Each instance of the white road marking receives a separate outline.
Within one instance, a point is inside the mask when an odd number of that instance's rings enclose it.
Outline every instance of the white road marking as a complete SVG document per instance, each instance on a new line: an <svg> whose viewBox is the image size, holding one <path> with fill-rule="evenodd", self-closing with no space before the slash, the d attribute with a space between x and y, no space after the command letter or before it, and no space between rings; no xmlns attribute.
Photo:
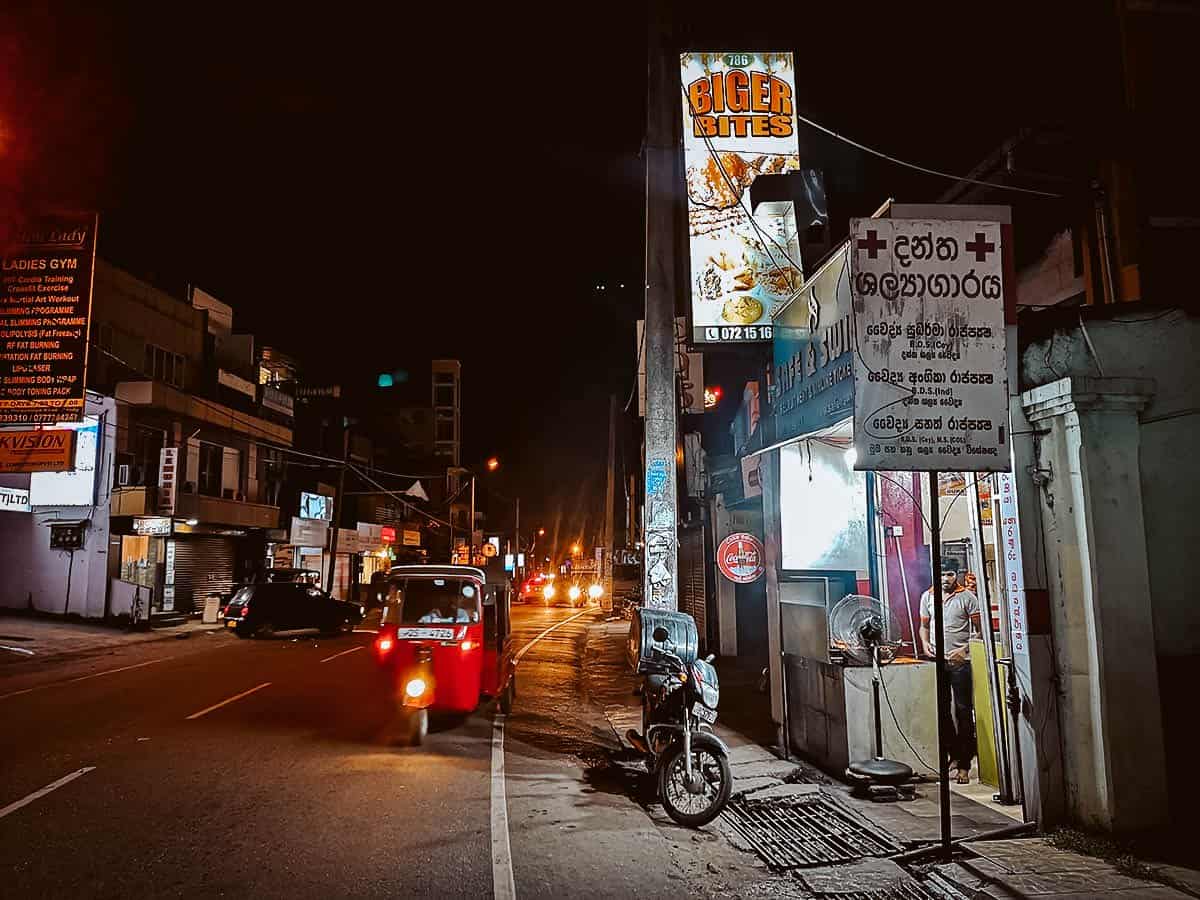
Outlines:
<svg viewBox="0 0 1200 900"><path fill-rule="evenodd" d="M513 872L507 812L504 763L504 715L498 712L493 721L491 768L491 816L492 862L494 897L498 900L515 900L516 894Z"/></svg>
<svg viewBox="0 0 1200 900"><path fill-rule="evenodd" d="M1 819L91 771L97 767L91 766L86 766L55 781L21 799L14 802L0 809L0 819Z"/></svg>
<svg viewBox="0 0 1200 900"><path fill-rule="evenodd" d="M357 629L353 629L353 633L377 634L379 630L375 629L359 629L355 628Z"/></svg>
<svg viewBox="0 0 1200 900"><path fill-rule="evenodd" d="M15 691L0 695L0 700L15 696L21 695L45 688L75 683L99 677L152 665L175 657L164 657L148 661L94 673L62 681L48 683L21 690Z"/></svg>
<svg viewBox="0 0 1200 900"><path fill-rule="evenodd" d="M24 648L5 645L0 645L0 650L10 651L11 652L31 656L35 655L35 651Z"/></svg>
<svg viewBox="0 0 1200 900"><path fill-rule="evenodd" d="M507 810L504 757L504 728L505 716L497 710L493 723L491 770L491 817L492 863L494 897L498 900L515 900L516 894L513 871ZM524 645L514 657L514 665L537 643L558 628L582 616L590 610L585 608L545 629Z"/></svg>
<svg viewBox="0 0 1200 900"><path fill-rule="evenodd" d="M364 649L361 645L334 654L326 658L319 661L320 663L324 663L345 655Z"/></svg>
<svg viewBox="0 0 1200 900"><path fill-rule="evenodd" d="M228 698L213 705L190 715L186 717L186 720L193 720L201 717L209 713L269 686L272 682L266 682Z"/></svg>
<svg viewBox="0 0 1200 900"><path fill-rule="evenodd" d="M549 634L558 628L574 620L579 618L592 610L588 608L584 608L577 613L550 626L541 632L532 639L517 652L514 658L514 664L519 663L523 656L537 643Z"/></svg>

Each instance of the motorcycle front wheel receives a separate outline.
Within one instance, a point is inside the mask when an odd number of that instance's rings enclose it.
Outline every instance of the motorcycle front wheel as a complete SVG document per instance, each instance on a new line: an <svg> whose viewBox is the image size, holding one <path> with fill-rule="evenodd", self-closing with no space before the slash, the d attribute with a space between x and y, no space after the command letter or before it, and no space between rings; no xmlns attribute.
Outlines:
<svg viewBox="0 0 1200 900"><path fill-rule="evenodd" d="M698 776L698 781L689 786L687 777L683 743L678 741L665 753L658 768L658 793L667 814L676 822L687 827L701 827L715 819L726 806L730 797L732 778L727 756L717 740L701 733L694 733L691 740L693 774Z"/></svg>

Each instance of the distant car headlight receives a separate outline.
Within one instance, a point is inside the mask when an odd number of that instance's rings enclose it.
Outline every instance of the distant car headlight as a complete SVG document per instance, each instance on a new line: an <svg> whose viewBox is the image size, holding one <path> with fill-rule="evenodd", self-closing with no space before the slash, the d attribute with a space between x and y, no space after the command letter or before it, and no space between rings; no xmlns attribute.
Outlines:
<svg viewBox="0 0 1200 900"><path fill-rule="evenodd" d="M588 590L588 594L591 599L599 599L604 594L603 587L599 584L592 584Z"/></svg>
<svg viewBox="0 0 1200 900"><path fill-rule="evenodd" d="M553 585L548 584L544 587L542 592L545 600L548 601L553 600L556 594L556 591Z"/></svg>
<svg viewBox="0 0 1200 900"><path fill-rule="evenodd" d="M579 587L573 584L568 590L568 594L569 598L573 601L579 599L582 593Z"/></svg>

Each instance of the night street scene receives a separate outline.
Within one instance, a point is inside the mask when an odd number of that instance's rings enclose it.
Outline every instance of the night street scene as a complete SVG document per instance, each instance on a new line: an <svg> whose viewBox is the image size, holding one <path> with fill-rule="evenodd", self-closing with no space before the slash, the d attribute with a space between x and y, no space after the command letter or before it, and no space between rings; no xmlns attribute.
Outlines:
<svg viewBox="0 0 1200 900"><path fill-rule="evenodd" d="M1200 546L1200 477L1189 467L1200 440L1200 295L1188 270L1200 233L1195 127L1200 0L729 4L705 0L614 0L598 5L15 3L0 11L0 898L667 898L884 900L1200 898L1200 784L1194 687L1200 683L1200 592L1187 562Z"/></svg>

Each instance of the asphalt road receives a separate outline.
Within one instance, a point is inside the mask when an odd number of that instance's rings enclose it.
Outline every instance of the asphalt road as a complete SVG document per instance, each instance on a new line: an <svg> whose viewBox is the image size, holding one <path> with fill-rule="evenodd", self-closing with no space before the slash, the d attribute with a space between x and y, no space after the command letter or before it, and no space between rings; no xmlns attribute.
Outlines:
<svg viewBox="0 0 1200 900"><path fill-rule="evenodd" d="M590 611L560 626L527 650L518 667L519 699L504 736L503 775L495 773L493 704L484 705L465 722L434 724L425 746L411 749L394 744L390 701L380 687L366 632L335 639L287 636L248 642L222 633L141 645L96 659L0 680L0 897L256 896L503 896L494 879L495 829L493 795L498 776L507 793L504 809L517 895L625 894L627 861L600 859L578 829L607 822L619 840L628 840L626 818L638 807L616 790L591 803L583 762L612 744L582 698L580 664L587 626L598 614ZM514 643L521 649L545 629L571 618L574 610L514 607ZM593 808L581 814L571 794Z"/></svg>

